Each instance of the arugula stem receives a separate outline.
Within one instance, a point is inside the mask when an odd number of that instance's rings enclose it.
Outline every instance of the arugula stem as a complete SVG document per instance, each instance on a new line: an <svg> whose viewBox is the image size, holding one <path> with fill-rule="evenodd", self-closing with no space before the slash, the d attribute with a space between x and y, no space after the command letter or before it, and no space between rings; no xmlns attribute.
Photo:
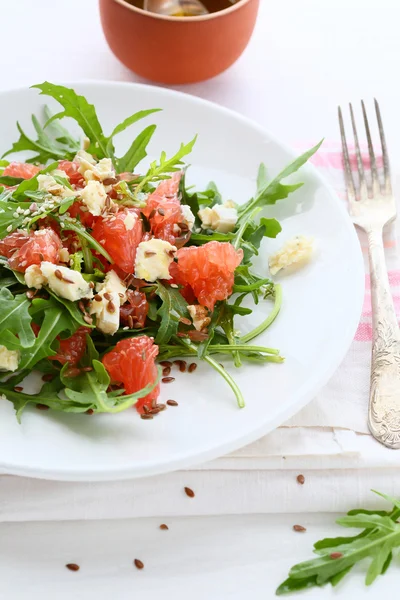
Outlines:
<svg viewBox="0 0 400 600"><path fill-rule="evenodd" d="M279 355L279 350L271 348L260 346L249 346L245 344L240 344L229 346L231 345L216 345L218 344L210 346L209 350L214 352L219 353L242 351L249 352L258 352L275 355Z"/></svg>
<svg viewBox="0 0 400 600"><path fill-rule="evenodd" d="M249 219L245 220L243 220L243 221L235 235L235 238L232 244L236 250L240 247L244 233L248 226L251 219L253 219L260 209L257 208L251 215ZM240 220L242 220L242 215L248 212L247 211L246 209L240 216ZM258 201L258 197L257 196L256 201Z"/></svg>
<svg viewBox="0 0 400 600"><path fill-rule="evenodd" d="M206 355L202 359L215 369L226 381L233 391L236 397L239 408L245 408L245 402L242 393L240 389L234 380L224 368L210 356ZM193 354L197 355L197 348L189 340L178 338L176 338L180 344L187 347ZM231 350L236 351L232 347Z"/></svg>
<svg viewBox="0 0 400 600"><path fill-rule="evenodd" d="M236 397L239 408L245 408L245 402L242 394L240 389L234 380L221 365L217 362L210 356L206 355L203 360L207 362L211 366L224 378L233 391Z"/></svg>
<svg viewBox="0 0 400 600"><path fill-rule="evenodd" d="M93 265L93 259L92 254L88 246L88 244L84 237L82 235L78 234L79 239L81 246L84 261L85 271L87 274L91 274L94 272Z"/></svg>
<svg viewBox="0 0 400 600"><path fill-rule="evenodd" d="M62 221L64 225L64 229L73 231L84 238L88 242L89 246L94 248L98 252L108 260L112 265L114 262L108 252L88 233L86 231L83 226L80 227L71 221L66 219L66 220Z"/></svg>
<svg viewBox="0 0 400 600"><path fill-rule="evenodd" d="M244 344L250 341L258 336L262 333L271 325L278 315L280 311L282 304L282 289L280 284L275 284L274 289L275 295L275 299L274 306L271 312L267 318L259 325L251 331L245 335L240 338L240 342Z"/></svg>

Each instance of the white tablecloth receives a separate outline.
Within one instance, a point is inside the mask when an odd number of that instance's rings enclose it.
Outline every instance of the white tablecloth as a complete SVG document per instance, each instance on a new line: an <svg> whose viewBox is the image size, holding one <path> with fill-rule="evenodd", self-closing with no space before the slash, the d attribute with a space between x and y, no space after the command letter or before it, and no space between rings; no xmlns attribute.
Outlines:
<svg viewBox="0 0 400 600"><path fill-rule="evenodd" d="M159 514L209 514L306 510L338 510L365 498L371 484L390 493L400 493L400 484L394 482L400 455L381 448L367 434L365 419L361 418L362 426L351 427L341 421L324 420L324 414L307 408L285 427L237 453L192 470L140 481L117 484L57 484L3 476L0 480L0 520L104 518ZM393 0L381 0L379 6L372 0L335 0L322 3L318 0L282 0L278 3L262 0L260 14L254 36L246 52L234 67L214 80L183 87L176 87L234 109L257 121L288 144L310 144L324 136L330 140L338 140L336 104L378 96L384 113L392 164L397 166L400 153L398 126L399 88L396 80L400 41L398 34L399 9ZM60 9L48 0L16 0L2 7L2 41L0 89L31 84L45 79L70 81L87 78L139 81L137 77L125 69L109 51L101 31L96 0L71 0ZM184 484L196 488L196 497L191 503L182 492ZM107 505L111 495L119 504L119 511L110 511ZM300 471L306 475L306 485L298 486L295 478ZM343 494L330 493L341 485Z"/></svg>

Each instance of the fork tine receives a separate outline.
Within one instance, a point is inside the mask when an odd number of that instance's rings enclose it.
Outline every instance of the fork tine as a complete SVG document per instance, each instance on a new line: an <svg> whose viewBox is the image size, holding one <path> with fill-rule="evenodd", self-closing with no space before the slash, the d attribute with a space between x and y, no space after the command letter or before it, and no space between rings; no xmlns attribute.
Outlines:
<svg viewBox="0 0 400 600"><path fill-rule="evenodd" d="M365 175L362 159L358 137L355 120L353 109L351 103L349 103L350 112L355 144L356 153L360 185L360 199L365 201L368 197L368 188L366 180Z"/></svg>
<svg viewBox="0 0 400 600"><path fill-rule="evenodd" d="M374 99L375 108L378 124L381 142L383 162L384 173L385 183L385 194L391 194L392 192L390 177L390 167L385 136L383 126L380 109L379 105L376 99Z"/></svg>
<svg viewBox="0 0 400 600"><path fill-rule="evenodd" d="M343 119L342 112L340 106L338 108L338 116L341 136L343 155L344 164L345 170L345 178L347 189L348 198L350 202L356 201L355 187L351 169L346 139Z"/></svg>
<svg viewBox="0 0 400 600"><path fill-rule="evenodd" d="M377 170L375 156L373 148L370 130L366 111L364 102L365 101L361 100L362 109L368 145L370 160L371 171L372 179L372 188L373 196L376 196L380 194L380 188Z"/></svg>

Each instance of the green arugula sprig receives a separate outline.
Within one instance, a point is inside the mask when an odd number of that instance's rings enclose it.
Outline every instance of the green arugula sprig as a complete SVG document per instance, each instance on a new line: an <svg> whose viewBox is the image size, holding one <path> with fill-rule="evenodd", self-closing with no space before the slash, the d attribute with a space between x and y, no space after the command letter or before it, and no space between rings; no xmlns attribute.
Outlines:
<svg viewBox="0 0 400 600"><path fill-rule="evenodd" d="M23 370L6 381L0 383L0 394L3 394L13 403L19 423L26 406L39 404L57 411L72 413L83 413L90 411L97 413L116 413L121 412L131 407L141 398L151 392L160 380L161 372L159 368L156 380L133 394L125 395L123 388L112 392L107 392L110 384L110 378L104 366L99 360L99 355L90 337L87 335L87 350L80 366L88 368L78 376L72 377L69 373L70 369L68 362L51 382L45 383L39 393L31 395L15 390L15 386L25 378L31 369Z"/></svg>
<svg viewBox="0 0 400 600"><path fill-rule="evenodd" d="M282 595L308 588L322 586L328 583L335 586L349 573L355 564L366 558L371 558L365 581L366 585L371 585L379 575L385 574L392 561L394 550L400 546L400 525L397 521L400 516L400 501L387 495L373 490L377 494L395 506L391 511L370 511L359 509L349 511L345 517L336 520L342 527L364 529L360 534L350 537L326 538L314 544L314 551L320 557L296 565L290 570L288 579L281 584L276 591L277 595Z"/></svg>

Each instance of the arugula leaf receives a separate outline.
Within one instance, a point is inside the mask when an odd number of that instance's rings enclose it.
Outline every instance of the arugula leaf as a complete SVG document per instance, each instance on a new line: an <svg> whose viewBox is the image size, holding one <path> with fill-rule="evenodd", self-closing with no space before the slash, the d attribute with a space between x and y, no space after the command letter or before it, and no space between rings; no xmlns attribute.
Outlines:
<svg viewBox="0 0 400 600"><path fill-rule="evenodd" d="M47 291L54 300L58 303L65 307L68 312L72 318L77 324L77 325L89 328L94 328L94 325L90 325L86 323L83 319L83 314L78 308L76 303L61 297L55 294L47 287Z"/></svg>
<svg viewBox="0 0 400 600"><path fill-rule="evenodd" d="M115 160L116 168L118 173L125 172L132 172L135 168L147 155L146 149L156 129L156 125L150 125L141 132L133 142L125 154L120 158Z"/></svg>
<svg viewBox="0 0 400 600"><path fill-rule="evenodd" d="M5 176L1 176L0 179L0 183L1 185L10 186L15 186L20 184L24 179L19 177Z"/></svg>
<svg viewBox="0 0 400 600"><path fill-rule="evenodd" d="M18 333L20 342L23 348L31 347L35 342L35 336L31 327L32 318L29 312L31 302L28 299L25 294L21 294L14 297L12 293L5 287L0 290L0 335L3 331L8 330L15 334Z"/></svg>
<svg viewBox="0 0 400 600"><path fill-rule="evenodd" d="M158 310L158 314L161 318L161 321L155 341L156 344L165 344L178 332L179 320L182 316L188 318L187 303L181 295L178 289L172 288L168 285L164 285L158 282L155 290L157 295L161 298L162 304Z"/></svg>
<svg viewBox="0 0 400 600"><path fill-rule="evenodd" d="M15 212L18 206L24 211L28 210L30 206L30 202L13 203L9 203L5 201L0 200L0 239L4 238L7 235L16 229L20 228L25 218L24 214L19 214Z"/></svg>
<svg viewBox="0 0 400 600"><path fill-rule="evenodd" d="M346 516L337 520L338 524L347 527L365 529L360 534L351 538L338 538L322 540L315 545L320 556L318 558L295 565L289 572L289 578L276 590L277 596L310 587L323 585L329 582L334 586L349 572L356 563L368 557L372 559L366 575L366 585L370 585L378 576L386 572L392 560L394 549L400 546L400 523L396 522L400 514L400 501L393 499L394 508L390 513L381 514L382 511L373 511L355 510ZM390 501L393 500L383 494L378 494Z"/></svg>
<svg viewBox="0 0 400 600"><path fill-rule="evenodd" d="M103 364L96 359L92 359L92 364L93 370L88 372L84 372L77 377L68 377L68 365L65 365L61 371L61 380L65 387L64 391L66 396L73 404L73 408L68 412L83 412L82 407L86 410L91 409L98 413L116 413L125 410L135 404L139 399L144 397L153 390L159 381L160 377L160 369L158 369L158 375L154 382L148 385L134 394L126 395L122 395L123 391L118 395L106 392L110 384L110 378Z"/></svg>
<svg viewBox="0 0 400 600"><path fill-rule="evenodd" d="M24 348L21 352L21 358L19 366L20 369L27 369L31 370L37 362L56 353L52 348L52 344L60 333L68 331L71 336L77 328L77 324L65 309L64 305L57 302L53 299L48 302L45 301L45 306L50 304L50 307L43 311L43 305L40 299L34 299L32 302L33 307L39 308L39 312L44 312L44 316L38 336L35 340L33 345L28 348Z"/></svg>
<svg viewBox="0 0 400 600"><path fill-rule="evenodd" d="M150 165L150 167L146 175L139 179L139 181L135 189L135 196L137 197L138 193L148 184L153 181L156 181L164 177L169 176L170 173L178 171L182 168L183 164L182 159L191 152L197 139L197 134L188 144L181 144L179 150L172 157L168 159L165 152L162 152L158 163L154 160Z"/></svg>
<svg viewBox="0 0 400 600"><path fill-rule="evenodd" d="M36 175L29 179L23 180L19 185L15 191L13 191L13 199L18 199L25 196L27 191L36 191L38 188L38 176L42 174L47 174L54 170L58 168L58 162L53 162L46 167L39 171Z"/></svg>
<svg viewBox="0 0 400 600"><path fill-rule="evenodd" d="M41 84L37 84L32 87L40 90L40 94L50 96L60 103L64 110L52 116L46 123L45 128L58 119L69 117L76 121L90 141L90 146L87 151L100 159L108 156L107 151L107 139L104 134L97 115L94 105L89 103L85 97L77 94L73 89L58 85L46 81Z"/></svg>

